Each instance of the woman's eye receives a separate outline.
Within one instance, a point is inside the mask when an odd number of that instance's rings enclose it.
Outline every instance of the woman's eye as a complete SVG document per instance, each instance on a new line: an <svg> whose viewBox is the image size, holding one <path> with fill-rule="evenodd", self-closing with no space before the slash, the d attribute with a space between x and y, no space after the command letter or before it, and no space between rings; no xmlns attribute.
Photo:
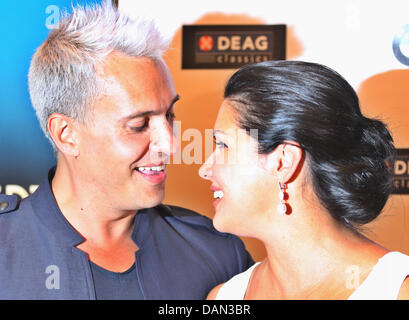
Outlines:
<svg viewBox="0 0 409 320"><path fill-rule="evenodd" d="M173 119L174 121L176 117L175 113L171 112L166 115L166 116L169 122L173 121Z"/></svg>
<svg viewBox="0 0 409 320"><path fill-rule="evenodd" d="M216 146L216 148L228 148L228 146L224 143L220 141L214 141L214 142Z"/></svg>

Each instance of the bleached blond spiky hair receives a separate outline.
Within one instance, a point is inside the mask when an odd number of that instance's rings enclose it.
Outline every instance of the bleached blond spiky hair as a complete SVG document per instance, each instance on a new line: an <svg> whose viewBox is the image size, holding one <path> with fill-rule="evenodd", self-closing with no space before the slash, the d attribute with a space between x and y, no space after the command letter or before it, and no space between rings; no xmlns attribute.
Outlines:
<svg viewBox="0 0 409 320"><path fill-rule="evenodd" d="M122 13L108 1L104 1L101 5L83 6L74 7L72 14L63 14L56 28L51 31L46 39L33 56L30 67L28 78L30 97L42 129L55 148L47 129L48 117L53 113L61 113L80 121L84 121L86 117L87 107L92 104L98 93L98 78L96 72L96 68L108 54L114 51L136 57L150 57L154 59L159 59L168 47L169 41L163 37L152 20L140 18L132 19Z"/></svg>

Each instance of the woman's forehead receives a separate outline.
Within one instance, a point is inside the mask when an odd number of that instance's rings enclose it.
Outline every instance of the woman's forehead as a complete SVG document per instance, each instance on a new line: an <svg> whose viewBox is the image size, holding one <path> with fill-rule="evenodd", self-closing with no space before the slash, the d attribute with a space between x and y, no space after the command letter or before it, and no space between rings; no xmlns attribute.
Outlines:
<svg viewBox="0 0 409 320"><path fill-rule="evenodd" d="M215 132L224 133L229 130L234 129L238 129L237 124L236 126L235 115L236 113L232 106L231 102L230 101L226 99L222 103L217 116L215 123L214 130Z"/></svg>

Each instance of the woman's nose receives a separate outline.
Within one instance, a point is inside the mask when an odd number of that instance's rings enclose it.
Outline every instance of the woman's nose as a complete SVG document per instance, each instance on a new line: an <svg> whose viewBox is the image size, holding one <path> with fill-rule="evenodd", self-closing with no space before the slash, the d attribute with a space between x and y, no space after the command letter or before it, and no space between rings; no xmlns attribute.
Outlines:
<svg viewBox="0 0 409 320"><path fill-rule="evenodd" d="M213 154L209 156L209 157L201 167L200 166L199 172L199 176L204 179L209 180L212 176Z"/></svg>

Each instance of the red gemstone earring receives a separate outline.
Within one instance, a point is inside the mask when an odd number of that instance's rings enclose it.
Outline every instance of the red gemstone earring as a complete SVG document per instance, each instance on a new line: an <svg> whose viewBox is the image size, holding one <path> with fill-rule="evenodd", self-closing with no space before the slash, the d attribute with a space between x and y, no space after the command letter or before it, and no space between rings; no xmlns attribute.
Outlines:
<svg viewBox="0 0 409 320"><path fill-rule="evenodd" d="M282 214L283 215L287 213L288 211L287 205L286 201L288 197L288 195L285 190L287 189L287 185L284 183L280 183L279 181L279 186L280 190L279 195L280 203L277 208L278 213Z"/></svg>

